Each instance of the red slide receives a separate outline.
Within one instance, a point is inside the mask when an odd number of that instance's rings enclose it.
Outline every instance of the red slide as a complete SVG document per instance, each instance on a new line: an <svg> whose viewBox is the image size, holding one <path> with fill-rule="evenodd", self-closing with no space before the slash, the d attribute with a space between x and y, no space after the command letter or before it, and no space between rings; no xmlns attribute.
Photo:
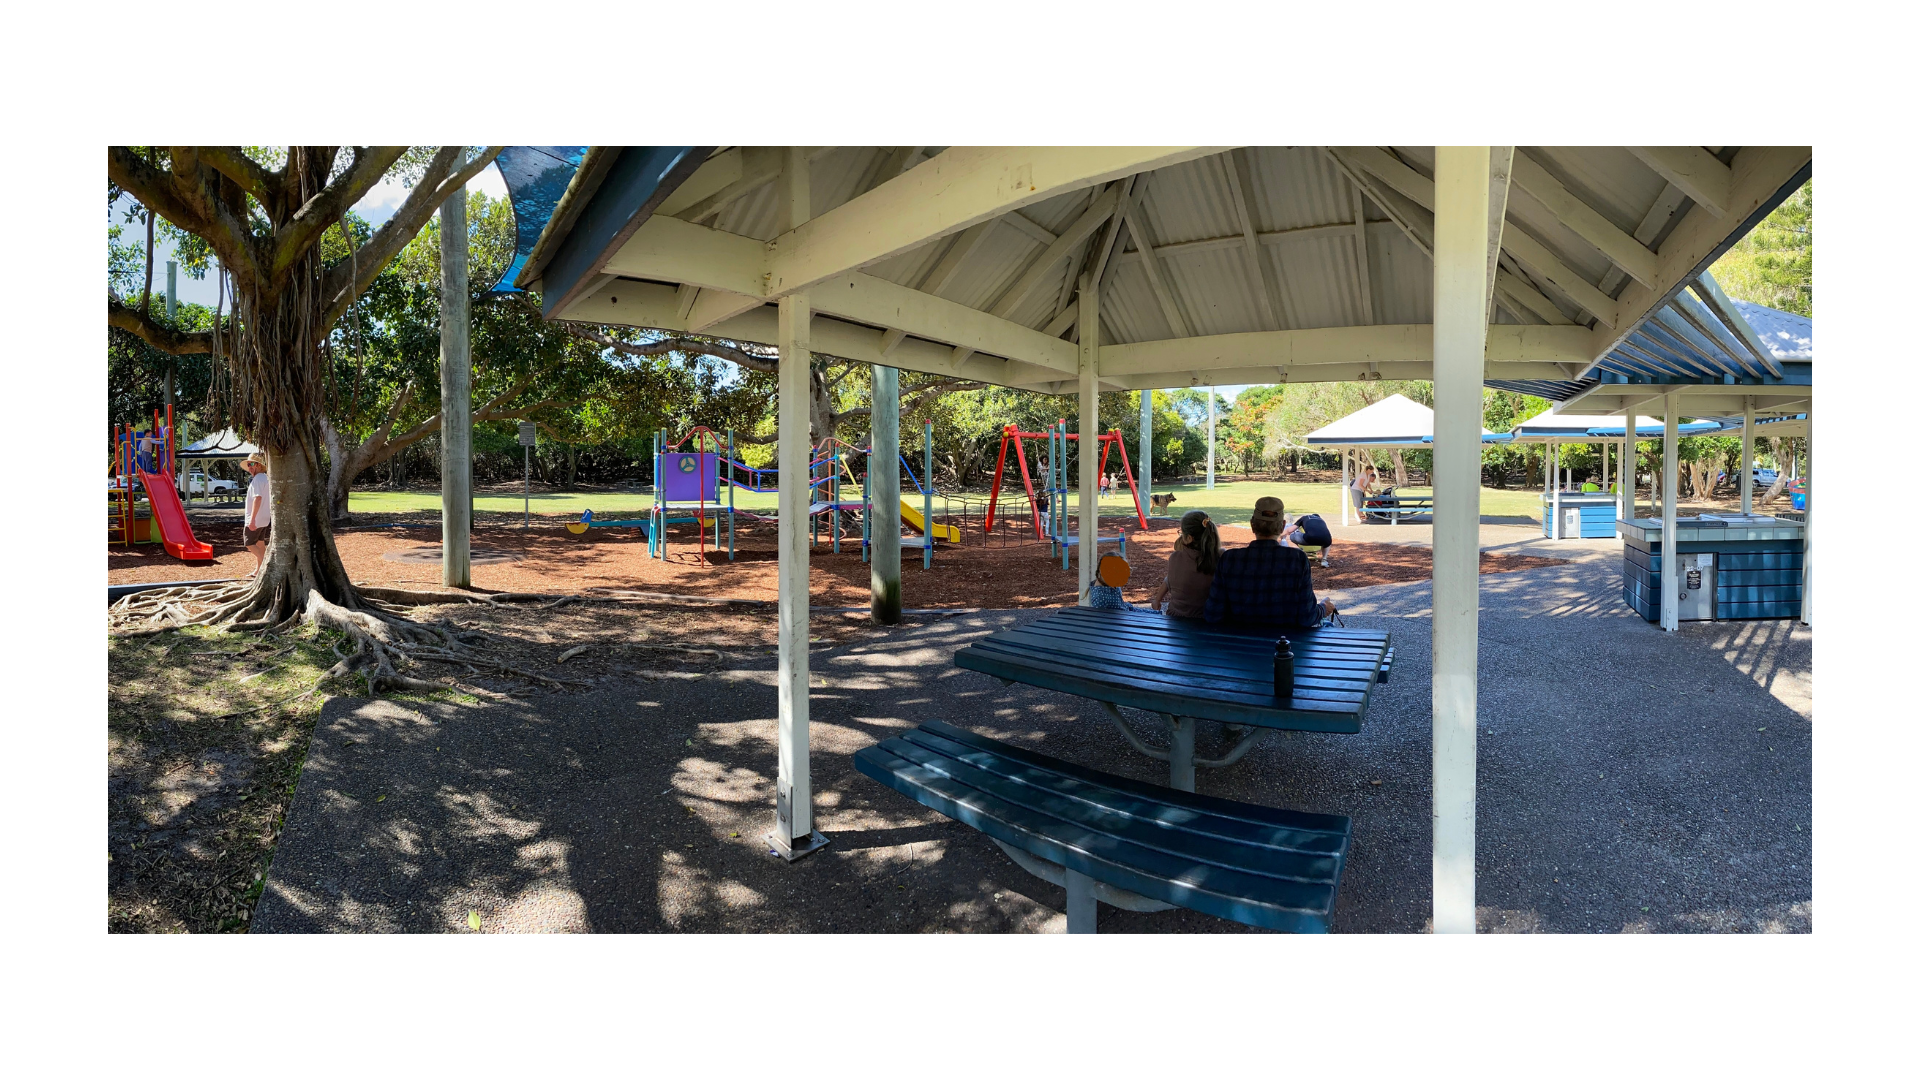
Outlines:
<svg viewBox="0 0 1920 1080"><path fill-rule="evenodd" d="M153 522L159 528L162 542L168 553L184 561L210 561L214 557L211 546L196 539L191 530L170 476L142 471L140 475L146 489L152 511Z"/></svg>

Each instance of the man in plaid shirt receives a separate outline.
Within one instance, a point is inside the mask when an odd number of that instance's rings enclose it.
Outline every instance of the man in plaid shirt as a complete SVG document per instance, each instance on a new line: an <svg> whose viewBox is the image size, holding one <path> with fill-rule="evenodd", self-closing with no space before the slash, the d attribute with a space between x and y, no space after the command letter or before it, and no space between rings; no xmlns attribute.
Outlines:
<svg viewBox="0 0 1920 1080"><path fill-rule="evenodd" d="M1246 547L1222 552L1204 612L1206 622L1279 627L1315 627L1335 610L1331 601L1317 602L1312 588L1310 572L1304 551L1279 541L1285 519L1282 499L1264 496L1256 501L1249 525L1256 538Z"/></svg>

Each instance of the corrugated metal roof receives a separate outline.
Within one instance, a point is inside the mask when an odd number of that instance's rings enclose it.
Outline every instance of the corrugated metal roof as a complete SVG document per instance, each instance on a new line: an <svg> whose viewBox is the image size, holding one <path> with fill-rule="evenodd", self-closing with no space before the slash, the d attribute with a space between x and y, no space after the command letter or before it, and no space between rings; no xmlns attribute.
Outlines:
<svg viewBox="0 0 1920 1080"><path fill-rule="evenodd" d="M1137 175L1134 217L1144 228L1165 297L1154 290L1131 228L1104 271L1101 300L1104 338L1115 345L1276 329L1431 323L1433 268L1418 236L1430 232L1430 215L1421 223L1421 184L1432 175L1433 147L1336 148L1287 146L1239 148ZM1693 207L1656 171L1625 148L1534 146L1517 150L1608 222L1658 250L1658 238ZM1097 184L1003 214L985 225L985 234L938 294L976 309L990 310L1048 248L1049 238L1067 230L1109 186ZM1554 395L1580 393L1603 373L1626 378L1681 374L1708 378L1760 364L1730 332L1698 331L1699 302L1682 294L1613 354L1566 381L1546 384ZM1516 182L1508 197L1508 228L1529 235L1587 284L1614 298L1629 284L1623 271ZM818 218L884 181L884 165L901 160L893 147L834 147L812 152L812 214ZM1072 293L1070 274L1094 259L1116 225L1103 221L1067 257L1055 258L1008 318L1034 329L1048 325ZM766 181L709 219L714 228L764 241L778 229L775 184ZM917 289L957 241L947 235L864 268L865 273ZM1762 333L1772 362L1810 351L1810 324L1769 323ZM1540 284L1563 322L1596 325L1571 294ZM1541 315L1503 294L1492 317L1503 324L1543 322ZM1512 286L1530 288L1527 271L1509 256L1503 260ZM1372 196L1360 197L1359 180L1394 202L1405 228ZM1247 226L1256 234L1257 273L1246 258ZM1356 213L1366 216L1364 262L1355 234ZM913 155L907 166L946 149L933 146ZM1727 161L1733 151L1707 147Z"/></svg>

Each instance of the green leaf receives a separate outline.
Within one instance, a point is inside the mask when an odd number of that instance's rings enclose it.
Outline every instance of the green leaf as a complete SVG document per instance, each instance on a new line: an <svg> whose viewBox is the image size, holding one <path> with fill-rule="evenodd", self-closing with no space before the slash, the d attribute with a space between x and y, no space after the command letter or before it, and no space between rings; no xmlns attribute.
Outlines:
<svg viewBox="0 0 1920 1080"><path fill-rule="evenodd" d="M467 919L468 924L471 930L476 931L480 931L482 923L480 914L475 910L470 910Z"/></svg>

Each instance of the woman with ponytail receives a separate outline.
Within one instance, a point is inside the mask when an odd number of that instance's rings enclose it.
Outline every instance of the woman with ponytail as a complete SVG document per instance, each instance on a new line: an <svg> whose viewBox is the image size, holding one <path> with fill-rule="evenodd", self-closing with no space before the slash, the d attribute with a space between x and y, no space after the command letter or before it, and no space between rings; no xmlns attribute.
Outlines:
<svg viewBox="0 0 1920 1080"><path fill-rule="evenodd" d="M1165 581L1152 599L1152 606L1175 618L1199 619L1203 617L1207 599L1219 561L1221 548L1217 528L1204 511L1195 510L1183 515L1180 525L1181 533L1170 556Z"/></svg>

